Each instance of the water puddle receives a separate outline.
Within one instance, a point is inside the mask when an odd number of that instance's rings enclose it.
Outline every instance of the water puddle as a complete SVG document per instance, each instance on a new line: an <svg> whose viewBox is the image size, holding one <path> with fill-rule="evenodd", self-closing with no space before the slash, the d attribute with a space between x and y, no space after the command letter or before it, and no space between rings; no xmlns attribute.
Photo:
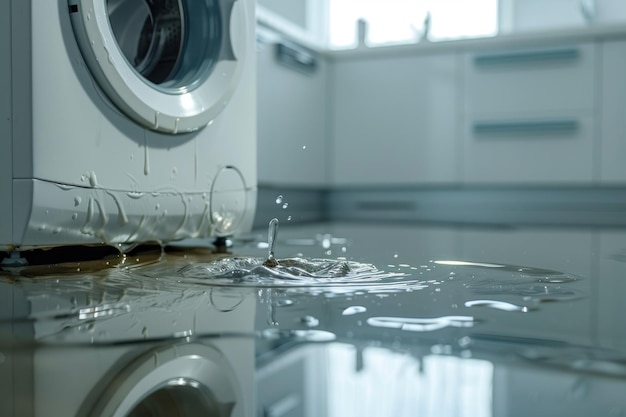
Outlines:
<svg viewBox="0 0 626 417"><path fill-rule="evenodd" d="M363 263L341 259L330 259L297 257L277 259L275 255L275 249L279 221L274 218L269 222L267 247L268 254L266 259L254 257L244 257L226 258L210 262L205 262L190 264L177 271L178 276L191 281L214 285L231 286L240 285L266 287L303 287L338 286L378 286L411 285L420 284L417 280L405 280L409 275L402 272L387 272L380 270L372 264Z"/></svg>
<svg viewBox="0 0 626 417"><path fill-rule="evenodd" d="M586 296L583 292L571 286L582 280L579 276L554 270L514 265L448 260L438 260L432 262L440 266L453 268L452 274L463 279L465 288L478 295L491 297L486 300L473 300L465 303L466 307L481 306L504 311L519 312L527 312L537 309L537 304L542 302L575 300ZM519 299L524 305L496 299L500 297L514 297Z"/></svg>

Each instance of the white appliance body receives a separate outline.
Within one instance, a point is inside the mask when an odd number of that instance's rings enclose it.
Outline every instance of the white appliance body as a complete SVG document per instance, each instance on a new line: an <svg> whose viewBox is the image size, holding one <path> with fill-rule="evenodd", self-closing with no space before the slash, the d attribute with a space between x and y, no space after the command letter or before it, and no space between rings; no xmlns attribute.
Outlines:
<svg viewBox="0 0 626 417"><path fill-rule="evenodd" d="M217 288L208 289L188 286L144 286L133 295L124 288L99 288L96 284L71 291L71 284L56 293L44 282L26 282L21 285L0 281L0 316L4 325L0 327L5 342L1 345L4 370L0 375L0 414L40 417L73 416L103 416L122 417L142 415L174 415L187 416L206 415L244 417L252 415L254 407L254 320L256 308L255 294L253 288L246 292ZM15 337L16 345L11 345L11 336Z"/></svg>
<svg viewBox="0 0 626 417"><path fill-rule="evenodd" d="M154 2L121 0L7 0L0 5L0 76L0 250L10 251L62 245L91 244L117 244L229 235L251 228L256 202L255 25L254 0L158 0Z"/></svg>

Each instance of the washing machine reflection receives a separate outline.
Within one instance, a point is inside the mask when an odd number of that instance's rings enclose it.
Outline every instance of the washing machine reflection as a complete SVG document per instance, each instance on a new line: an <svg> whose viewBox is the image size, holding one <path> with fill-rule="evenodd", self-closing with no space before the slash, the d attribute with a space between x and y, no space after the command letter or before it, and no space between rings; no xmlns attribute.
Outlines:
<svg viewBox="0 0 626 417"><path fill-rule="evenodd" d="M256 303L253 290L203 287L193 287L188 284L160 283L123 284L119 269L106 276L65 278L60 285L55 279L12 282L3 280L0 284L3 306L0 312L2 366L2 414L40 417L65 415L88 416L247 416L252 414L254 399L254 322Z"/></svg>

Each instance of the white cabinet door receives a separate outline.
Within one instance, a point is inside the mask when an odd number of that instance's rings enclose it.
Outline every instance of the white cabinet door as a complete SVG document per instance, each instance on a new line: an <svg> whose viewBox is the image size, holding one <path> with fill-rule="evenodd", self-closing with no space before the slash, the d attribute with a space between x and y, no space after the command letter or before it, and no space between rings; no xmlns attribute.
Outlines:
<svg viewBox="0 0 626 417"><path fill-rule="evenodd" d="M448 183L459 180L457 145L456 141L459 135L458 114L458 61L456 55L442 55L400 56L375 56L355 58L339 58L333 63L331 75L331 177L333 185L394 185Z"/></svg>
<svg viewBox="0 0 626 417"><path fill-rule="evenodd" d="M545 112L543 113L517 114L504 117L500 115L471 120L465 125L464 162L464 179L468 184L591 184L593 172L593 134L594 124L593 117L583 112Z"/></svg>
<svg viewBox="0 0 626 417"><path fill-rule="evenodd" d="M626 183L626 40L606 42L602 45L601 92L601 141L600 178L603 183Z"/></svg>
<svg viewBox="0 0 626 417"><path fill-rule="evenodd" d="M496 51L483 51L467 54L465 58L465 99L463 155L463 179L468 184L590 184L593 180L593 165L595 126L595 48L593 44L584 44Z"/></svg>
<svg viewBox="0 0 626 417"><path fill-rule="evenodd" d="M475 52L467 54L465 58L465 83L466 87L465 108L468 113L474 115L514 113L519 112L537 112L561 110L592 110L594 106L594 79L595 49L593 43L575 45L558 45L550 47L535 47Z"/></svg>
<svg viewBox="0 0 626 417"><path fill-rule="evenodd" d="M326 96L327 68L325 59L318 57L316 70L309 74L297 71L278 62L276 56L276 44L259 44L257 53L258 89L257 95L258 129L258 180L260 185L285 186L324 186L327 182L327 165Z"/></svg>

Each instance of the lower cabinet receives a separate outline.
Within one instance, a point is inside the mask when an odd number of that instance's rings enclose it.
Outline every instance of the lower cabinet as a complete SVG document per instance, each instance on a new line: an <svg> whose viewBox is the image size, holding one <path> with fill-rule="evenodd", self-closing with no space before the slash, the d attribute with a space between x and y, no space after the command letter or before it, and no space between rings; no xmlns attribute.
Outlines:
<svg viewBox="0 0 626 417"><path fill-rule="evenodd" d="M569 184L590 185L593 180L594 130L594 119L591 112L574 112L570 111L535 114L517 115L508 117L498 116L480 118L476 117L466 121L463 148L463 181L468 184Z"/></svg>
<svg viewBox="0 0 626 417"><path fill-rule="evenodd" d="M450 53L421 55L397 54L390 56L337 56L333 62L331 77L330 107L331 113L330 145L331 175L333 185L349 186L354 185L407 185L436 184L456 182L459 178L457 144L459 135L458 114L458 56Z"/></svg>
<svg viewBox="0 0 626 417"><path fill-rule="evenodd" d="M600 135L601 141L599 166L600 164L600 179L603 184L615 184L626 185L626 40L619 41L607 41L602 44L601 74Z"/></svg>

